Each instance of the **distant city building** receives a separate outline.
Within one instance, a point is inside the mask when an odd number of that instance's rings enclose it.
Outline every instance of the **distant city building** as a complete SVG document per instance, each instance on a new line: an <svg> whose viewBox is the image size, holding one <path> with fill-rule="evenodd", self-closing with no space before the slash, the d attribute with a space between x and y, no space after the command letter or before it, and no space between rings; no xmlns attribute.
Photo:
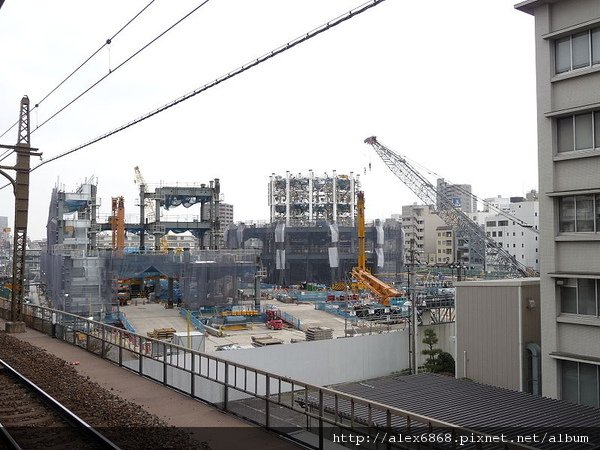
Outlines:
<svg viewBox="0 0 600 450"><path fill-rule="evenodd" d="M498 209L506 211L510 208L511 199L507 197L502 197L499 195L496 197L488 198L484 199L483 207L483 211L486 212L490 211L490 205Z"/></svg>
<svg viewBox="0 0 600 450"><path fill-rule="evenodd" d="M299 175L293 175L288 171L285 176L272 174L269 181L268 196L271 223L281 222L288 226L313 226L320 221L334 222L341 226L355 226L357 194L360 189L359 177L352 172L348 175L338 175L335 170L330 177L326 172L323 176L315 175L311 169L308 176Z"/></svg>
<svg viewBox="0 0 600 450"><path fill-rule="evenodd" d="M226 244L226 234L228 229L234 222L234 208L232 204L224 203L220 203L219 206L220 232L221 230L220 243L219 248L225 248Z"/></svg>
<svg viewBox="0 0 600 450"><path fill-rule="evenodd" d="M402 206L402 228L404 232L405 240L405 249L409 248L413 239L415 247L420 253L419 257L422 264L434 264L437 262L436 243L436 229L446 223L435 213L432 205L420 205L414 204Z"/></svg>
<svg viewBox="0 0 600 450"><path fill-rule="evenodd" d="M442 177L437 180L437 192L444 195L452 202L453 206L460 209L466 213L477 211L477 203L475 199L471 197L471 184L453 184L446 182ZM436 206L439 210L441 201L438 197Z"/></svg>
<svg viewBox="0 0 600 450"><path fill-rule="evenodd" d="M456 245L455 232L451 226L444 225L436 227L436 257L435 264L442 265L451 264L456 262Z"/></svg>
<svg viewBox="0 0 600 450"><path fill-rule="evenodd" d="M539 271L539 234L521 225L516 221L512 220L501 214L487 215L486 220L485 228L487 236L494 240L509 253L515 257L517 261L529 268ZM507 213L519 219L523 222L531 226L533 230L538 230L539 226L539 202L535 201L521 201L510 203Z"/></svg>
<svg viewBox="0 0 600 450"><path fill-rule="evenodd" d="M535 32L537 87L539 185L541 276L541 353L527 353L525 358L542 358L542 395L596 407L600 407L600 239L600 112L600 84L598 36L600 32L599 2L586 0L526 0L515 6L520 10L535 16Z"/></svg>
<svg viewBox="0 0 600 450"><path fill-rule="evenodd" d="M8 227L8 217L4 216L0 216L0 276L7 276L12 275L11 261L12 257L11 252L12 246L10 229Z"/></svg>

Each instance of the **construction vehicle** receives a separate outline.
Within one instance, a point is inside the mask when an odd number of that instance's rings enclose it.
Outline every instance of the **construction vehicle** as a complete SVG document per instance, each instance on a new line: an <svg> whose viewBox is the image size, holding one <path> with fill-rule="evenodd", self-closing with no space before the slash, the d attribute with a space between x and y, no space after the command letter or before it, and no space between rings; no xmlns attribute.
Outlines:
<svg viewBox="0 0 600 450"><path fill-rule="evenodd" d="M397 154L377 141L376 136L371 136L363 141L373 147L376 152L393 173L426 204L437 205L437 213L447 225L454 227L465 235L472 251L482 258L488 268L506 273L512 277L518 277L537 276L537 274L516 260L516 258L499 245L496 241L486 235L485 230L472 220L461 210L455 207L451 199L438 190L402 156Z"/></svg>
<svg viewBox="0 0 600 450"><path fill-rule="evenodd" d="M266 327L275 330L283 330L283 322L281 318L281 314L279 310L275 309L270 309L266 311Z"/></svg>
<svg viewBox="0 0 600 450"><path fill-rule="evenodd" d="M358 243L358 259L357 266L352 269L351 276L355 279L359 286L369 290L378 300L382 305L389 306L398 302L402 297L402 293L373 275L366 266L365 239L365 205L364 192L360 191L357 195L357 209L358 215L357 219Z"/></svg>

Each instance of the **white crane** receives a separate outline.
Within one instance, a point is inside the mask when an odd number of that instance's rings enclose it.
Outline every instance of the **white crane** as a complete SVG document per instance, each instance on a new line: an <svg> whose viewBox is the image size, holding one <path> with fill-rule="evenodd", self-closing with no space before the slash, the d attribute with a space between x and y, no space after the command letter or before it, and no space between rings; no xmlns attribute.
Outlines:
<svg viewBox="0 0 600 450"><path fill-rule="evenodd" d="M513 277L524 277L536 275L485 234L485 231L474 222L462 211L454 206L449 198L438 191L429 181L401 156L397 154L377 141L376 136L365 139L365 143L371 145L391 171L423 201L427 204L435 204L439 201L437 213L446 223L466 233L471 244L476 244L471 247L484 261L488 261L492 267L508 272Z"/></svg>
<svg viewBox="0 0 600 450"><path fill-rule="evenodd" d="M149 223L155 222L156 220L155 214L154 205L151 198L147 198L145 195L146 193L147 185L140 171L139 166L134 166L135 176L135 182L140 185L140 190L143 195L146 213Z"/></svg>

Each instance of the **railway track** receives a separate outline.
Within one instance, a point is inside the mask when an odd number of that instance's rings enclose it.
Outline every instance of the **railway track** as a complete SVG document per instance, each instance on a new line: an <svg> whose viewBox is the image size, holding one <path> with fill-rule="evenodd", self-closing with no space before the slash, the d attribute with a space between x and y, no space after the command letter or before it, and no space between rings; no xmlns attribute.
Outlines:
<svg viewBox="0 0 600 450"><path fill-rule="evenodd" d="M25 450L34 449L120 449L81 419L5 362L0 359L0 449L21 449Z"/></svg>

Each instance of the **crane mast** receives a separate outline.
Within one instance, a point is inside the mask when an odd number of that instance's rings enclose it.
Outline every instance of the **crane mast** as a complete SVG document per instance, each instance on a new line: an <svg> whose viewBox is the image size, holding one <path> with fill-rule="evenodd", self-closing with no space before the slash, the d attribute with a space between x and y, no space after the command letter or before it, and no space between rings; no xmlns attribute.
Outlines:
<svg viewBox="0 0 600 450"><path fill-rule="evenodd" d="M392 298L402 297L402 293L373 275L366 267L365 238L365 205L364 194L361 190L357 195L357 218L358 242L359 246L357 266L353 269L351 274L361 285L371 291L379 300L383 305L390 306Z"/></svg>
<svg viewBox="0 0 600 450"><path fill-rule="evenodd" d="M125 221L124 198L122 197L113 197L111 205L112 213L111 219L112 239L112 248L117 251L117 254L122 254L125 247Z"/></svg>
<svg viewBox="0 0 600 450"><path fill-rule="evenodd" d="M364 211L365 207L364 192L360 191L357 195L357 217L358 225L357 229L358 233L358 263L357 268L361 270L366 270L365 238L365 215Z"/></svg>
<svg viewBox="0 0 600 450"><path fill-rule="evenodd" d="M376 152L391 171L425 203L437 205L437 212L444 222L465 234L470 244L470 249L476 253L490 266L498 270L503 271L514 277L526 277L530 275L528 268L520 263L509 253L501 247L492 239L487 236L482 228L474 222L461 210L455 207L450 199L440 192L404 158L378 142L376 136L368 137L364 142L372 146Z"/></svg>

